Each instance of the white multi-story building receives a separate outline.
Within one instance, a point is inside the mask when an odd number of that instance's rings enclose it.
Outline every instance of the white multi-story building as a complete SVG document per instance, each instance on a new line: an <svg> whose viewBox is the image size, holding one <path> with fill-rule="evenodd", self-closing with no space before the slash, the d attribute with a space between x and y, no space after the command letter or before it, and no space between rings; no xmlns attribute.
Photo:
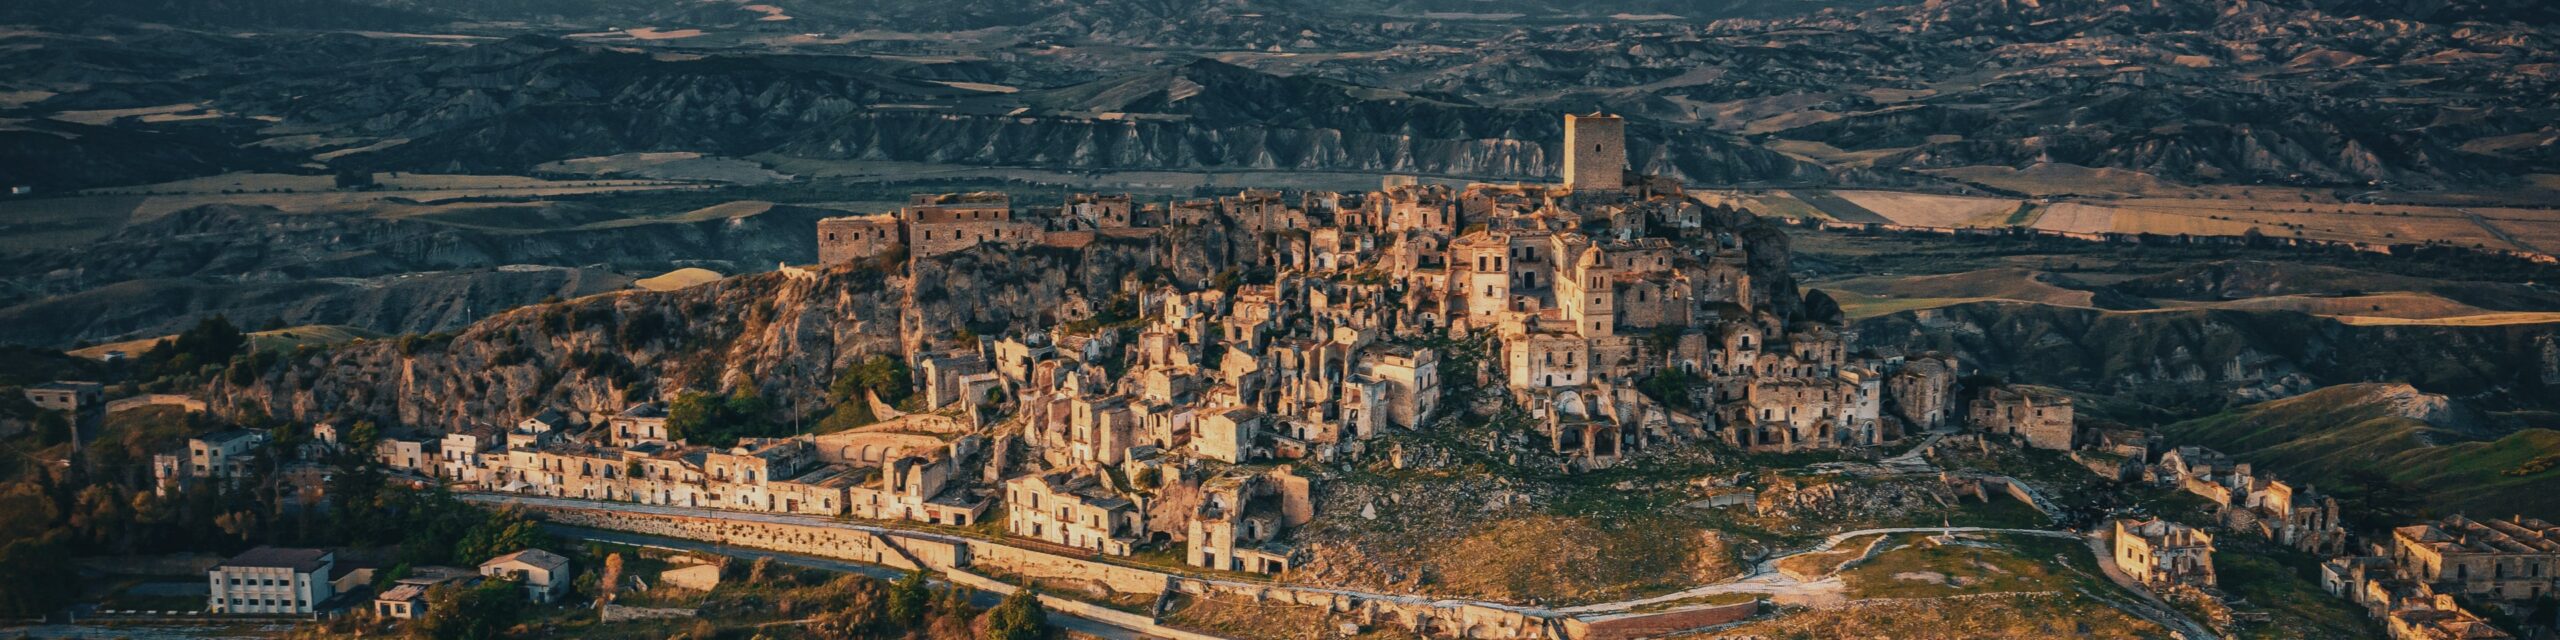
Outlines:
<svg viewBox="0 0 2560 640"><path fill-rule="evenodd" d="M262 546L248 551L225 562L208 572L210 588L207 611L220 614L306 615L317 613L321 605L336 595L330 577L334 568L334 554L328 550L267 547Z"/></svg>

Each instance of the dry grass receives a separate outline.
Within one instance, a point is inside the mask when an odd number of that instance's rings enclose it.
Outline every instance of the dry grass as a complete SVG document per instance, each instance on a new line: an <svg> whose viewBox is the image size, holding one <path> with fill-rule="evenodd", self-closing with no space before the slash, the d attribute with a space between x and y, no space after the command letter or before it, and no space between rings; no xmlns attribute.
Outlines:
<svg viewBox="0 0 2560 640"><path fill-rule="evenodd" d="M2359 316L2343 316L2336 318L2345 324L2374 326L2391 325L2416 326L2497 326L2560 323L2560 312L2503 312L2459 317L2414 319Z"/></svg>
<svg viewBox="0 0 2560 640"><path fill-rule="evenodd" d="M2091 307L2095 297L2092 292L2061 287L2043 281L2043 273L2020 268L2001 268L1952 274L1909 276L1869 276L1809 285L1832 295L1851 318L1865 318L1911 310L1933 308L1987 300L2003 300L2073 307Z"/></svg>
<svg viewBox="0 0 2560 640"><path fill-rule="evenodd" d="M140 196L109 196L105 197L78 197L7 201L0 201L0 252L27 250L81 245L104 237L126 222L144 198Z"/></svg>
<svg viewBox="0 0 2560 640"><path fill-rule="evenodd" d="M386 334L356 327L336 325L308 325L248 334L258 349L284 351L306 344L325 345L380 338ZM174 336L162 336L96 345L67 352L72 356L96 359L104 359L109 351L118 351L137 356L147 351L157 343Z"/></svg>
<svg viewBox="0 0 2560 640"><path fill-rule="evenodd" d="M1789 219L1806 219L1827 220L1832 218L1816 207L1782 191L1763 192L1711 191L1691 191L1691 195L1711 206L1724 206L1742 209L1762 217Z"/></svg>
<svg viewBox="0 0 2560 640"><path fill-rule="evenodd" d="M105 126L124 118L141 118L187 114L200 114L208 111L202 103L181 103L166 105L120 109L64 111L52 114L51 119L96 126Z"/></svg>
<svg viewBox="0 0 2560 640"><path fill-rule="evenodd" d="M2042 197L2070 195L2128 197L2186 193L2185 189L2145 173L2118 169L2104 169L2050 163L2034 165L2024 170L2001 166L1981 166L1928 170L1923 172L2009 191Z"/></svg>
<svg viewBox="0 0 2560 640"><path fill-rule="evenodd" d="M1337 633L1336 624L1354 621L1316 607L1244 600L1186 596L1178 599L1173 608L1161 621L1164 625L1242 640L1316 640L1345 637ZM1361 633L1348 637L1382 640L1400 640L1420 637L1399 628L1363 628Z"/></svg>
<svg viewBox="0 0 2560 640"><path fill-rule="evenodd" d="M700 268L688 267L679 269L657 276L636 281L636 285L652 291L672 291L700 285L719 280L724 276L716 272Z"/></svg>
<svg viewBox="0 0 2560 640"><path fill-rule="evenodd" d="M646 180L593 180L557 181L517 176L409 174L380 174L380 188L360 191L336 191L331 177L281 174L237 173L147 185L88 190L76 197L0 204L0 214L26 206L91 208L123 206L126 219L148 220L174 212L212 204L268 206L291 213L304 213L374 203L396 198L428 203L474 198L532 198L595 193L700 188L692 183Z"/></svg>
<svg viewBox="0 0 2560 640"><path fill-rule="evenodd" d="M2039 229L2067 232L2088 233L2114 231L2116 209L2073 202L2051 204L2045 207L2032 226Z"/></svg>
<svg viewBox="0 0 2560 640"><path fill-rule="evenodd" d="M2201 303L2163 300L2162 304L2253 311L2290 311L2328 316L2421 320L2455 318L2496 313L2432 294L2399 292L2356 296L2272 296L2229 301Z"/></svg>
<svg viewBox="0 0 2560 640"><path fill-rule="evenodd" d="M1822 142L1778 139L1763 145L1772 150L1818 163L1845 166L1870 166L1878 159L1907 150L1906 148L1893 148L1851 151L1841 149ZM1753 128L1766 126L1755 122ZM1813 124L1814 120L1798 124ZM1774 118L1765 122L1779 120Z"/></svg>
<svg viewBox="0 0 2560 640"><path fill-rule="evenodd" d="M1828 552L1793 555L1781 559L1775 564L1779 570L1804 581L1818 580L1830 575L1844 563L1864 556L1870 548L1881 542L1888 542L1890 537L1880 534L1872 536L1862 536L1844 540Z"/></svg>
<svg viewBox="0 0 2560 640"><path fill-rule="evenodd" d="M1901 224L1932 227L1986 227L2005 226L2007 218L2020 207L2020 201L2012 199L1925 194L1881 191L1835 191L1835 195Z"/></svg>
<svg viewBox="0 0 2560 640"><path fill-rule="evenodd" d="M1698 638L1750 638L1764 640L1830 640L1842 638L1889 638L1915 640L2049 640L2055 638L2089 638L2109 640L2168 638L2167 630L2084 597L2027 596L2023 597L1899 602L1855 608L1802 610L1694 636Z"/></svg>

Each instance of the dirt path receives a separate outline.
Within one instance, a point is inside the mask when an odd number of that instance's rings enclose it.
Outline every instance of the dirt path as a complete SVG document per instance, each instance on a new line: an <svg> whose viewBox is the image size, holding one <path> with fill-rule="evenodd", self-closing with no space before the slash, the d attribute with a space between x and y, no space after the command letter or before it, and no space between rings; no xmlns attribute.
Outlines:
<svg viewBox="0 0 2560 640"><path fill-rule="evenodd" d="M2476 225L2500 240L2522 250L2535 253L2544 253L2541 249L2512 235L2487 218L2468 209L2456 209Z"/></svg>
<svg viewBox="0 0 2560 640"><path fill-rule="evenodd" d="M1835 576L1809 582L1798 580L1776 570L1777 563L1788 557L1827 552L1848 540L1871 535L1905 533L1986 533L2035 536L2062 539L2080 539L2074 532L2033 529L2007 529L1976 527L1907 527L1857 530L1832 535L1810 548L1772 556L1754 566L1752 573L1725 581L1659 596L1614 602L1559 608L1558 612L1578 615L1619 614L1643 607L1724 594L1747 593L1765 594L1782 603L1812 606L1829 606L1846 602L1845 583Z"/></svg>

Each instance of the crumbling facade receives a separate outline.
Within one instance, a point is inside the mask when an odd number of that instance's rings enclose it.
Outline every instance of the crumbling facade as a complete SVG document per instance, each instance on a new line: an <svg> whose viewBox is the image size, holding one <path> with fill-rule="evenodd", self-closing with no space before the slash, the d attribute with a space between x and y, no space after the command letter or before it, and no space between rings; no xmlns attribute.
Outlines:
<svg viewBox="0 0 2560 640"><path fill-rule="evenodd" d="M2112 523L2112 559L2120 569L2140 582L2153 586L2182 585L2198 587L2213 587L2216 581L2212 557L2214 542L2212 536L2195 528L2158 519L2118 520Z"/></svg>

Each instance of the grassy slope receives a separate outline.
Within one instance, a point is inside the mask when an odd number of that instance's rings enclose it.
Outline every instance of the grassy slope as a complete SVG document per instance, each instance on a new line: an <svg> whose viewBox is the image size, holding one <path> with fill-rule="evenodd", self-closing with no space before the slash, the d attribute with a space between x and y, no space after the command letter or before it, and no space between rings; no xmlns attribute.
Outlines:
<svg viewBox="0 0 2560 640"><path fill-rule="evenodd" d="M2545 518L2560 516L2560 469L2515 476L2504 473L2536 458L2560 452L2560 430L2526 429L2483 441L2388 412L2386 407L2365 400L2373 385L2341 385L2298 397L2264 403L2204 418L2169 425L2163 429L2172 443L2207 445L2297 481L2335 487L2350 470L2373 468L2423 495L2428 505L2440 511L2476 510L2503 515L2512 511Z"/></svg>
<svg viewBox="0 0 2560 640"><path fill-rule="evenodd" d="M379 339L386 334L357 327L338 325L307 325L248 334L253 344L263 350L288 351L305 344L323 345L344 343L362 339ZM152 348L158 342L170 339L173 335L96 345L68 352L72 356L101 359L110 351L122 351L131 356L138 356Z"/></svg>

